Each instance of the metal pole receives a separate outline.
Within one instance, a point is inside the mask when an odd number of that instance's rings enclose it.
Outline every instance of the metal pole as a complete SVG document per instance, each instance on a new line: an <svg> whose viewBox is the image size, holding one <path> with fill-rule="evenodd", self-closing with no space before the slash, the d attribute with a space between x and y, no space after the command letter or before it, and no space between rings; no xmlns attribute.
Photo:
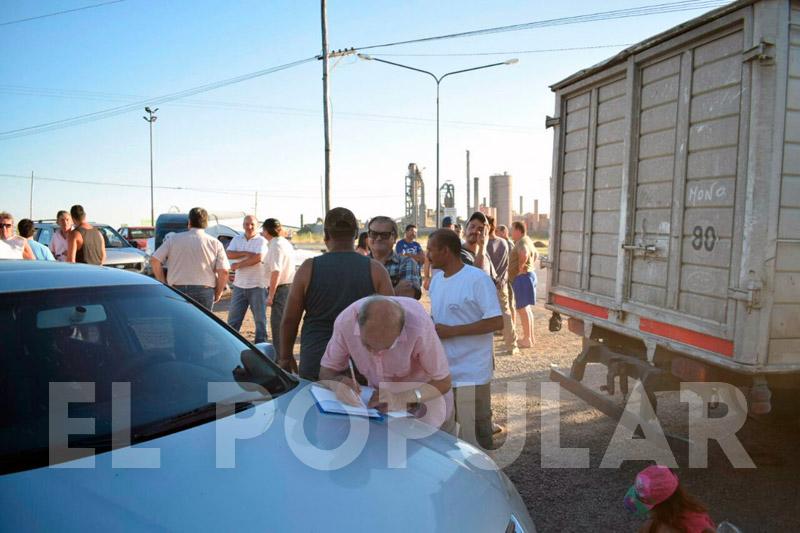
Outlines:
<svg viewBox="0 0 800 533"><path fill-rule="evenodd" d="M440 227L440 178L440 99L440 79L436 79L436 84L436 163L436 228Z"/></svg>
<svg viewBox="0 0 800 533"><path fill-rule="evenodd" d="M321 21L322 43L323 83L324 136L324 211L323 215L329 211L331 207L330 194L330 174L331 156L330 133L329 89L328 70L328 46L327 31L326 0L321 0Z"/></svg>
<svg viewBox="0 0 800 533"><path fill-rule="evenodd" d="M150 178L151 214L151 226L155 226L154 217L154 184L153 161L153 126L152 113L150 113L151 116L149 121L150 149Z"/></svg>
<svg viewBox="0 0 800 533"><path fill-rule="evenodd" d="M466 203L467 207L466 211L465 218L469 218L471 214L470 203L470 151L466 149Z"/></svg>
<svg viewBox="0 0 800 533"><path fill-rule="evenodd" d="M257 211L258 209L258 192L256 189L255 194L255 199L254 212L254 216L258 219Z"/></svg>
<svg viewBox="0 0 800 533"><path fill-rule="evenodd" d="M29 218L33 220L32 209L33 203L34 181L34 173L32 170L31 175L30 187L29 206Z"/></svg>

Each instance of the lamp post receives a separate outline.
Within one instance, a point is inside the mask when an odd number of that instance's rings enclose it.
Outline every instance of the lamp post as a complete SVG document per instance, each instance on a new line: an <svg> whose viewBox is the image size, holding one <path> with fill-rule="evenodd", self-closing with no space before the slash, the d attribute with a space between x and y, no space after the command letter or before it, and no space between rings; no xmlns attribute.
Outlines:
<svg viewBox="0 0 800 533"><path fill-rule="evenodd" d="M145 107L145 111L149 115L141 117L149 123L150 156L150 179L151 213L151 226L154 226L154 191L153 168L153 123L158 119L155 115L159 108L152 109L149 107Z"/></svg>
<svg viewBox="0 0 800 533"><path fill-rule="evenodd" d="M450 72L437 76L431 72L421 69L398 63L377 58L364 54L359 53L358 57L365 60L375 61L422 73L431 76L436 83L436 196L436 223L437 229L440 225L440 203L439 199L440 175L440 84L444 78L457 74L504 65L512 65L519 61L515 58L504 61Z"/></svg>

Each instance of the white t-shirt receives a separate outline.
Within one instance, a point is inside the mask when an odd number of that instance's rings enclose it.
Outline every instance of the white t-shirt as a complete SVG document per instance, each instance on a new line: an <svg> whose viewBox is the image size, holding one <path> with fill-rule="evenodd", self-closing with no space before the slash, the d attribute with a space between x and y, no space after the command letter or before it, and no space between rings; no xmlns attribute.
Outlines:
<svg viewBox="0 0 800 533"><path fill-rule="evenodd" d="M0 238L0 259L23 259L25 240L21 237L15 236L7 240Z"/></svg>
<svg viewBox="0 0 800 533"><path fill-rule="evenodd" d="M257 235L248 240L245 235L241 234L233 238L227 249L229 251L258 253L261 257L260 262L254 265L235 270L234 286L243 289L258 288L262 288L266 287L262 269L262 264L266 257L268 249L268 243L264 237Z"/></svg>
<svg viewBox="0 0 800 533"><path fill-rule="evenodd" d="M465 325L502 315L494 283L486 273L476 267L465 265L457 273L447 278L441 270L431 279L430 292L432 315L435 323L446 325ZM441 340L448 359L454 387L469 385L479 385L487 383L492 379L493 369L493 333L480 335L460 336Z"/></svg>
<svg viewBox="0 0 800 533"><path fill-rule="evenodd" d="M294 249L291 243L285 238L280 236L274 238L269 241L269 250L264 265L264 271L267 287L269 287L269 282L270 276L273 271L279 271L277 286L292 283L295 275L295 268Z"/></svg>

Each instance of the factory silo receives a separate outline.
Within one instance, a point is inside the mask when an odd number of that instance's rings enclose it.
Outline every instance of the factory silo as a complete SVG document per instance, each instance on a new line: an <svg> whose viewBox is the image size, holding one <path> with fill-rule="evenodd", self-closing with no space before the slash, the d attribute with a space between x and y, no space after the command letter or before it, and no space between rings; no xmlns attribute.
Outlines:
<svg viewBox="0 0 800 533"><path fill-rule="evenodd" d="M502 174L498 174L490 176L490 192L489 205L496 208L497 216L496 224L510 226L512 222L512 207L513 203L512 176L505 172Z"/></svg>

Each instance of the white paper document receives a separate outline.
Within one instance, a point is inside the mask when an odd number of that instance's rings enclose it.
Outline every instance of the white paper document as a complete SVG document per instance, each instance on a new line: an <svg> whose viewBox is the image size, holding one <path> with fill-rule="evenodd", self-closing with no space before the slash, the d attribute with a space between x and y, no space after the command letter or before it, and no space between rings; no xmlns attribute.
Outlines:
<svg viewBox="0 0 800 533"><path fill-rule="evenodd" d="M367 386L362 386L360 396L363 406L359 407L348 405L338 400L334 391L328 389L317 385L311 385L311 392L321 410L327 413L344 414L373 418L381 418L383 415L378 409L366 407L375 390L374 388ZM410 415L405 411L395 411L386 413L385 416L396 417L405 417Z"/></svg>

